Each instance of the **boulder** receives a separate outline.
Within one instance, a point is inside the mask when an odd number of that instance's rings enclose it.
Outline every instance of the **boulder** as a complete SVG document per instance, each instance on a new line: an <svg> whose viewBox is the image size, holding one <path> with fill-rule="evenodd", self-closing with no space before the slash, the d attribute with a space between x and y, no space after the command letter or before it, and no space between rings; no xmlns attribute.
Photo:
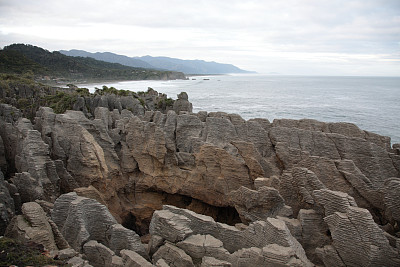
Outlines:
<svg viewBox="0 0 400 267"><path fill-rule="evenodd" d="M173 110L178 114L181 112L187 112L191 113L193 108L191 103L188 100L188 96L186 92L182 92L176 96L178 97L177 99L174 103L173 106Z"/></svg>
<svg viewBox="0 0 400 267"><path fill-rule="evenodd" d="M6 237L13 238L18 240L22 242L34 242L43 245L45 249L49 251L58 250L58 248L54 238L52 227L49 223L45 213L39 204L32 202L27 202L22 205L22 215L14 216L7 228L5 234Z"/></svg>
<svg viewBox="0 0 400 267"><path fill-rule="evenodd" d="M219 240L215 238L211 235L202 235L196 234L198 235L192 235L182 241L177 243L176 246L180 248L186 252L192 259L201 259L204 257L211 257L222 260L231 261L231 256L229 252L223 247L223 243Z"/></svg>
<svg viewBox="0 0 400 267"><path fill-rule="evenodd" d="M153 256L153 263L156 263L158 260L163 259L169 266L184 267L195 266L193 263L192 258L186 254L183 250L169 243L164 244L166 245L161 246Z"/></svg>
<svg viewBox="0 0 400 267"><path fill-rule="evenodd" d="M107 232L109 242L109 246L112 251L119 255L121 250L126 249L133 251L137 253L146 259L149 259L148 253L147 253L145 248L142 243L138 234L131 230L126 228L119 224L113 224Z"/></svg>
<svg viewBox="0 0 400 267"><path fill-rule="evenodd" d="M137 253L133 251L127 250L121 250L121 256L124 262L124 266L129 267L152 267L153 265Z"/></svg>
<svg viewBox="0 0 400 267"><path fill-rule="evenodd" d="M113 225L117 223L106 207L95 200L78 196L75 192L72 192L61 196L55 201L52 215L52 219L58 227L65 238L68 242L75 250L80 251L85 243L92 239L107 245L109 244L105 234L108 229Z"/></svg>
<svg viewBox="0 0 400 267"><path fill-rule="evenodd" d="M237 190L230 192L229 196L234 206L238 212L243 222L253 222L259 220L265 220L269 217L274 217L278 215L281 211L285 205L284 199L282 197L279 193L277 189L270 187L263 186L257 190L252 190L242 186Z"/></svg>
<svg viewBox="0 0 400 267"><path fill-rule="evenodd" d="M86 243L85 243L83 247L83 251L89 261L90 264L95 267L112 266L112 257L114 256L114 252L104 245L94 240L92 240Z"/></svg>

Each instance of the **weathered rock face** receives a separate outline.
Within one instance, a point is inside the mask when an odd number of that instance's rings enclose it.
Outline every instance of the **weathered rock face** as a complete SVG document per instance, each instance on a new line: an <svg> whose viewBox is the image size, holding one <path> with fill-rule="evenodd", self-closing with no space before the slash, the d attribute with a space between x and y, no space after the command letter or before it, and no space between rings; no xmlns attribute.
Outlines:
<svg viewBox="0 0 400 267"><path fill-rule="evenodd" d="M300 244L291 234L284 221L272 218L267 218L266 221L257 221L251 224L244 230L240 230L234 227L216 222L210 217L197 214L188 210L176 208L172 206L164 206L163 210L154 212L150 227L150 234L159 236L170 242L159 248L153 256L153 261L157 261L161 258L167 262L171 262L170 255L182 255L175 257L188 258L187 263L191 260L198 261L204 257L211 257L231 263L234 266L243 266L243 258L246 258L246 266L262 266L264 262L269 262L264 257L275 258L270 255L275 253L276 262L289 263L291 259L296 260L300 266L312 266L311 262L307 259L305 252ZM274 245L282 247L283 251L288 250L287 256L281 254L278 249L273 250L270 245ZM244 256L245 251L253 251L253 255ZM267 252L262 254L261 249L269 252L269 256ZM278 259L279 255L284 259Z"/></svg>
<svg viewBox="0 0 400 267"><path fill-rule="evenodd" d="M54 233L58 229L52 227L45 213L39 204L32 202L23 203L22 210L23 215L14 216L12 220L8 226L6 231L5 236L19 240L23 242L34 242L38 244L43 245L45 249L50 250L56 250L66 248L64 247L58 247Z"/></svg>
<svg viewBox="0 0 400 267"><path fill-rule="evenodd" d="M135 262L150 260L136 233L125 227L131 228L141 235L151 233L149 253L158 255L153 263L161 266L171 262L163 253L172 249L175 255L182 255L181 250L192 260L192 264L206 266L214 261L227 262L233 266L250 265L309 265L311 260L314 264L337 265L352 265L358 257L368 258L361 265L380 264L397 264L400 230L399 200L400 158L397 147L390 148L390 139L361 130L356 125L345 123L325 123L312 120L276 120L272 123L264 119L243 120L240 116L221 112L193 114L186 94L180 94L173 109L165 113L158 111L142 111L132 99L97 96L88 111L81 105L80 111L68 111L64 114L55 114L51 108L40 108L33 123L11 114L12 106L0 105L0 164L6 175L4 183L15 203L19 193L23 203L39 199L52 202L61 194L75 191L57 199L53 212L54 221L73 247L80 252L88 241L95 240L113 251L115 260L123 249L134 251L140 258L127 252L125 258ZM364 228L370 229L380 242L375 248L370 244L373 237L367 237L368 248L364 248L353 240L363 240L354 234L346 234L346 229ZM159 95L150 91L144 106L152 105ZM354 259L346 256L349 252L346 241L358 251ZM194 213L182 208L209 215L214 219ZM7 223L12 213L1 218ZM250 225L231 226L240 222ZM358 221L352 226L348 225L353 219ZM207 244L207 250L200 244ZM230 222L230 226L220 222Z"/></svg>
<svg viewBox="0 0 400 267"><path fill-rule="evenodd" d="M231 201L233 202L236 209L244 222L250 222L260 220L265 220L269 217L275 217L283 213L283 211L285 204L284 200L277 190L274 188L264 186L255 191L242 186L240 189L231 192L230 195ZM292 214L287 214L289 217Z"/></svg>
<svg viewBox="0 0 400 267"><path fill-rule="evenodd" d="M137 234L133 231L125 228L121 225L117 223L106 207L95 200L79 196L74 192L60 196L56 201L52 214L52 219L68 242L75 250L80 251L86 247L87 242L92 241L100 242L114 253L119 254L122 249L128 249L136 252L146 258L148 258L147 253ZM110 255L101 261L110 261L114 254ZM94 250L97 245L93 244L85 249ZM99 262L95 264L101 265Z"/></svg>
<svg viewBox="0 0 400 267"><path fill-rule="evenodd" d="M188 101L188 97L187 93L183 92L179 94L178 95L178 99L174 102L173 109L178 115L181 111L186 112L192 112L192 104Z"/></svg>
<svg viewBox="0 0 400 267"><path fill-rule="evenodd" d="M8 184L4 179L3 173L0 170L0 235L4 235L5 230L8 224L11 220L15 213L15 207L13 198L12 198L8 189Z"/></svg>

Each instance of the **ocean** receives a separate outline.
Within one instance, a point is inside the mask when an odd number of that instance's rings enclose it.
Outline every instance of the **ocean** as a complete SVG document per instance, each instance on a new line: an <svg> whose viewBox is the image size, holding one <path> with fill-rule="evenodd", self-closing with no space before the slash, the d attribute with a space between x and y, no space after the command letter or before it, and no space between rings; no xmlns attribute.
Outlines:
<svg viewBox="0 0 400 267"><path fill-rule="evenodd" d="M157 81L129 81L100 84L88 84L79 86L88 88L93 92L95 87L112 86L118 89L137 91L145 91L150 87L175 99L178 94L183 91L187 92L189 96L189 101L193 103L193 112L204 111L221 111L240 114L244 119L259 118L266 118L272 121L279 118L298 119L308 118L326 122L347 122L354 123L362 129L391 137L393 143L400 143L400 77L355 77L331 76L327 77L317 76L287 76L246 74L242 75L192 76L187 80Z"/></svg>

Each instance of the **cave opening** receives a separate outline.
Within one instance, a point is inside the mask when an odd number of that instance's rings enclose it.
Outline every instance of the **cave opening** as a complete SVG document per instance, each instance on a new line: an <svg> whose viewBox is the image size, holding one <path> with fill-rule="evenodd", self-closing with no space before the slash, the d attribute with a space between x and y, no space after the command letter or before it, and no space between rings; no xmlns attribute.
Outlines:
<svg viewBox="0 0 400 267"><path fill-rule="evenodd" d="M152 192L143 192L139 194L136 194L136 198L135 203L129 213L122 217L122 225L127 228L135 231L140 236L145 236L149 234L149 227L154 210L161 210L163 205L171 205L176 207L190 210L200 214L210 216L217 222L227 224L232 226L242 222L238 213L235 208L230 206L224 207L213 206L204 202L185 195L151 191Z"/></svg>

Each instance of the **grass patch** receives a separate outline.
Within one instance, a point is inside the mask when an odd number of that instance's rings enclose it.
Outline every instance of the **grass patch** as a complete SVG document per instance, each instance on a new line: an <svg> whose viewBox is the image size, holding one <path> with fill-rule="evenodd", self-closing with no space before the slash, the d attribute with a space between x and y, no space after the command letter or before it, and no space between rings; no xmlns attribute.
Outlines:
<svg viewBox="0 0 400 267"><path fill-rule="evenodd" d="M66 266L63 261L55 260L42 254L46 252L37 245L26 245L11 239L4 237L0 237L0 266L9 266L13 265L20 266L40 266L49 265Z"/></svg>

